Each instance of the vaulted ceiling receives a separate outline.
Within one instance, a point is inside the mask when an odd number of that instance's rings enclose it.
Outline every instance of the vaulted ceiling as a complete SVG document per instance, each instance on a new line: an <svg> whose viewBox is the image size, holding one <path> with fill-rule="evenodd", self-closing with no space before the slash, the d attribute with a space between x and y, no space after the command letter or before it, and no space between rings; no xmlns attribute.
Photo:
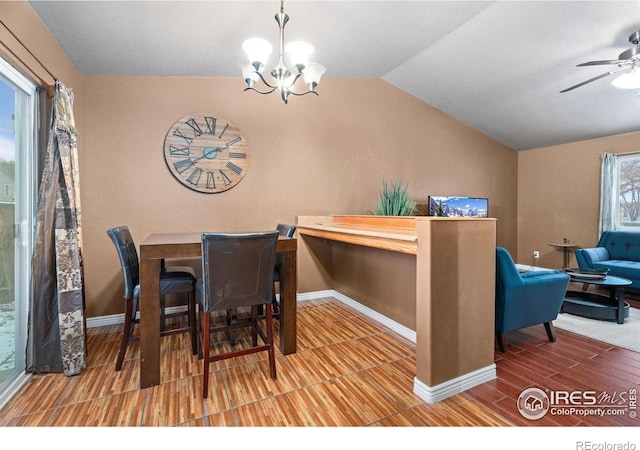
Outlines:
<svg viewBox="0 0 640 450"><path fill-rule="evenodd" d="M379 77L517 151L640 130L640 90L622 90L611 85L616 73L565 93L559 91L596 76L617 69L617 65L576 67L580 63L595 60L617 60L619 54L633 46L627 38L640 28L640 1L301 1L287 0L284 6L290 20L286 27L286 41L305 40L315 46L314 60L327 66L326 77ZM241 44L246 38L260 35L277 47L277 25L273 17L279 8L279 1L48 1L29 2L83 75L222 76L241 76L237 63L242 55Z"/></svg>

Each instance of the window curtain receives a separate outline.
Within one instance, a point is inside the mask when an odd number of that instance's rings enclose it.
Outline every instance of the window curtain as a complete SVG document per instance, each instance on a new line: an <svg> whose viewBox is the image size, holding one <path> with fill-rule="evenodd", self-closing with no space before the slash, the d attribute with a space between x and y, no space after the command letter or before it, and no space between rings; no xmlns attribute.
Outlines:
<svg viewBox="0 0 640 450"><path fill-rule="evenodd" d="M601 170L601 186L600 207L599 230L599 236L605 231L611 231L615 229L615 219L617 210L618 198L618 172L617 155L610 153L604 153L602 157Z"/></svg>
<svg viewBox="0 0 640 450"><path fill-rule="evenodd" d="M33 268L29 318L29 327L27 357L27 371L32 373L51 372L61 372L69 376L79 374L86 366L86 323L84 313L84 293L80 196L76 138L73 111L73 93L62 82L56 82L54 92L46 152L39 192L35 231L35 243L32 264Z"/></svg>

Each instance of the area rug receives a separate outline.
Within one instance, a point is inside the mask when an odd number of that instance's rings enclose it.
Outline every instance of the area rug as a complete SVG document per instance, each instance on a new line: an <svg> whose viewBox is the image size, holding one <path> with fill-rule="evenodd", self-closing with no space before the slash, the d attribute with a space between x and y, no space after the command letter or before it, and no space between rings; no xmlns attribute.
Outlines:
<svg viewBox="0 0 640 450"><path fill-rule="evenodd" d="M584 336L637 352L640 352L640 310L635 308L630 308L629 317L625 319L624 324L618 324L615 322L604 321L585 318L565 313L561 313L553 323L555 327Z"/></svg>

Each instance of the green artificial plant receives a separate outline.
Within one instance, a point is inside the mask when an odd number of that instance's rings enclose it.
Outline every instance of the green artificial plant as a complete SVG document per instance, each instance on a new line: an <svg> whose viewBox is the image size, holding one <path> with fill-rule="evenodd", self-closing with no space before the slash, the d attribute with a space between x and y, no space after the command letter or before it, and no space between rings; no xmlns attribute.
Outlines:
<svg viewBox="0 0 640 450"><path fill-rule="evenodd" d="M383 180L383 188L376 206L375 215L394 216L408 216L413 214L416 204L414 201L409 200L407 192L407 184L399 180L396 181L389 185L386 180Z"/></svg>

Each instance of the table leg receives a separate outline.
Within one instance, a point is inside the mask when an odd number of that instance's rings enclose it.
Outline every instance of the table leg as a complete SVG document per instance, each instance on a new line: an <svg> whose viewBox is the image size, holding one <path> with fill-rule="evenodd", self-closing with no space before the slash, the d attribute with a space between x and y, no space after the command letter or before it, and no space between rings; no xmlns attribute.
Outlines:
<svg viewBox="0 0 640 450"><path fill-rule="evenodd" d="M614 300L617 304L617 309L616 313L617 317L617 324L624 324L624 288L615 288L615 298Z"/></svg>
<svg viewBox="0 0 640 450"><path fill-rule="evenodd" d="M282 252L283 262L280 273L280 349L282 353L286 355L296 352L296 337L297 329L296 325L297 311L297 286L296 251L291 252Z"/></svg>
<svg viewBox="0 0 640 450"><path fill-rule="evenodd" d="M140 389L160 384L160 319L159 296L160 259L141 259L140 266Z"/></svg>

